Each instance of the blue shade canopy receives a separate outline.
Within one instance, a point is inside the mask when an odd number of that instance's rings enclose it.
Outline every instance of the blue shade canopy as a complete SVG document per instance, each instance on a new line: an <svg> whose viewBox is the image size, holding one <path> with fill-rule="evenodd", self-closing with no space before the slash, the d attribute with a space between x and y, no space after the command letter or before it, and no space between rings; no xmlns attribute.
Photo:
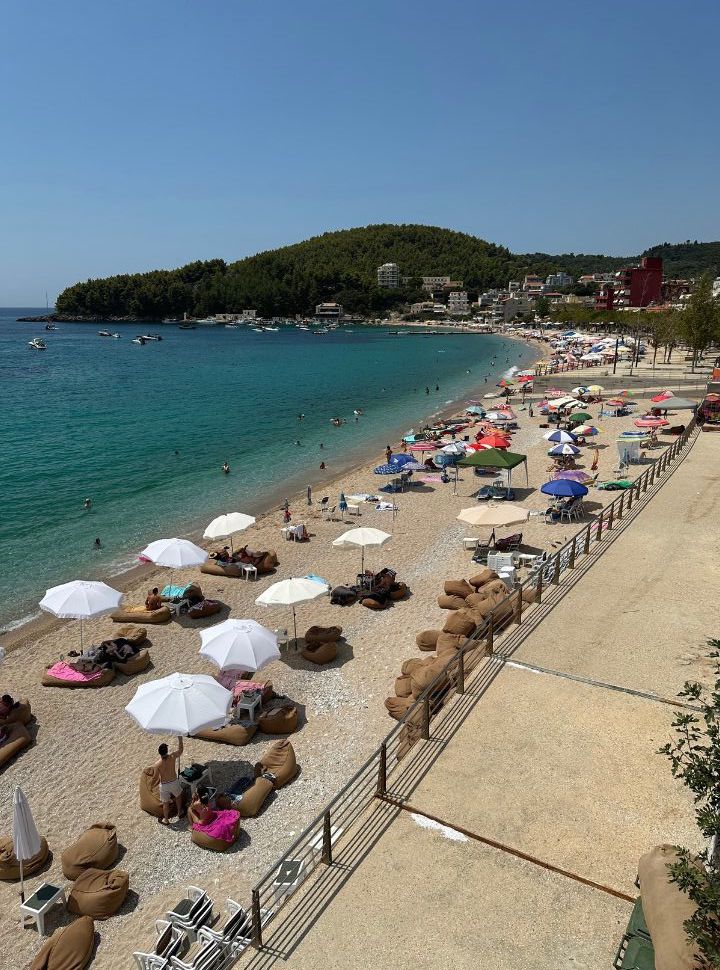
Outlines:
<svg viewBox="0 0 720 970"><path fill-rule="evenodd" d="M541 486L541 492L558 497L580 497L588 494L588 488L580 483L571 480L563 479L550 481Z"/></svg>

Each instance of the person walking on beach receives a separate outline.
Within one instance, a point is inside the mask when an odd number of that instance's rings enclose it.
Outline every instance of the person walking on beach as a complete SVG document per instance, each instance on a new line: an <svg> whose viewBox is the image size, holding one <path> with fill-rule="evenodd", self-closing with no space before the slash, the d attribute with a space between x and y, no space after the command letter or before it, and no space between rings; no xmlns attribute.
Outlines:
<svg viewBox="0 0 720 970"><path fill-rule="evenodd" d="M169 824L170 803L173 797L175 798L179 817L183 816L183 789L178 777L178 763L183 751L183 741L181 736L177 738L178 745L176 751L170 752L166 743L162 743L158 748L159 759L153 767L153 782L159 782L159 793L163 811L163 818L159 821L165 825Z"/></svg>
<svg viewBox="0 0 720 970"><path fill-rule="evenodd" d="M389 463L391 459L393 453L391 448L389 444L387 446L386 444L385 454L387 463Z"/></svg>
<svg viewBox="0 0 720 970"><path fill-rule="evenodd" d="M593 453L593 461L591 467L591 471L595 471L598 469L599 459L599 450L596 446Z"/></svg>

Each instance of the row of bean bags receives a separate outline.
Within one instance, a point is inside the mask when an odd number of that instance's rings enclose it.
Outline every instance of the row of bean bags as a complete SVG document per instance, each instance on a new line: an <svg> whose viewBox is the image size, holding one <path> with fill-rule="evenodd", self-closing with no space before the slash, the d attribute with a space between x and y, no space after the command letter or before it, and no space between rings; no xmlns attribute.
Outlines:
<svg viewBox="0 0 720 970"><path fill-rule="evenodd" d="M8 725L3 741L0 741L0 769L11 762L18 754L32 743L32 738L24 724L18 723Z"/></svg>
<svg viewBox="0 0 720 970"><path fill-rule="evenodd" d="M94 923L90 916L82 916L70 924L57 929L45 943L30 965L28 970L83 970L89 963L93 954L95 938Z"/></svg>
<svg viewBox="0 0 720 970"><path fill-rule="evenodd" d="M15 881L20 879L20 865L15 855L12 837L1 837L0 842L0 881ZM50 856L50 851L46 838L40 837L40 851L30 859L23 860L23 873L24 877L32 876L44 866Z"/></svg>
<svg viewBox="0 0 720 970"><path fill-rule="evenodd" d="M126 898L129 888L129 874L125 871L117 869L106 871L95 868L89 868L82 871L76 879L67 899L67 910L74 915L89 916L99 920L104 920L115 914L119 910Z"/></svg>
<svg viewBox="0 0 720 970"><path fill-rule="evenodd" d="M303 658L317 665L325 665L336 659L338 650L338 641L342 635L342 627L338 626L325 627L317 626L311 626L304 634L305 647L302 651Z"/></svg>
<svg viewBox="0 0 720 970"><path fill-rule="evenodd" d="M6 727L12 724L20 724L27 725L33 718L30 701L27 699L23 699L14 707L6 717L0 717L0 728Z"/></svg>
<svg viewBox="0 0 720 970"><path fill-rule="evenodd" d="M62 852L61 865L64 876L69 880L76 880L84 870L91 869L104 870L112 867L117 860L118 850L116 827L110 823L95 823L83 832L75 842Z"/></svg>
<svg viewBox="0 0 720 970"><path fill-rule="evenodd" d="M205 574L237 578L242 575L242 562L222 563L214 559L208 559L200 566L200 571ZM245 547L248 563L254 565L260 575L270 573L278 566L279 562L275 550L270 550L259 552L252 552Z"/></svg>

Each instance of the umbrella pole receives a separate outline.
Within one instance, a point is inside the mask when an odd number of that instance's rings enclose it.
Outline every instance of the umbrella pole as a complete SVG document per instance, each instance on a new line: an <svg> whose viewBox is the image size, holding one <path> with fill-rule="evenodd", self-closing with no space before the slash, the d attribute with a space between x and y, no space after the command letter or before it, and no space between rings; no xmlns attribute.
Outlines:
<svg viewBox="0 0 720 970"><path fill-rule="evenodd" d="M294 641L294 645L297 649L297 638L296 615L295 608L293 605L292 609L293 615Z"/></svg>
<svg viewBox="0 0 720 970"><path fill-rule="evenodd" d="M23 859L19 859L21 888L20 891L21 904L25 902L24 882Z"/></svg>
<svg viewBox="0 0 720 970"><path fill-rule="evenodd" d="M81 616L80 621L80 640L81 652L80 650L81 655L82 655L84 651L83 636L83 619Z"/></svg>

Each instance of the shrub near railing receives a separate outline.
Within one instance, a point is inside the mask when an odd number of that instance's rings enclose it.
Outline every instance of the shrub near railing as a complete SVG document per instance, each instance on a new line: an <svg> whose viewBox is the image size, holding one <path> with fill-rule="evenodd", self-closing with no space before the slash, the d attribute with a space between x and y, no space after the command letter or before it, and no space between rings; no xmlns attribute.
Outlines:
<svg viewBox="0 0 720 970"><path fill-rule="evenodd" d="M442 709L450 696L464 693L466 676L479 667L492 668L496 633L513 623L521 624L524 608L532 604L523 602L523 590L534 589L534 603L541 603L545 588L559 583L563 571L574 568L579 557L589 555L592 549L654 484L682 452L695 428L694 418L686 429L638 479L600 512L599 517L582 529L542 564L536 575L521 582L497 605L484 623L477 628L424 691L355 774L253 887L251 908L254 946L263 947L263 927L275 914L279 907L319 864L332 865L334 847L341 830L344 834L376 797L386 798L388 794L388 779L419 739L429 739L432 720ZM290 860L301 863L302 867L296 883L288 893L278 893L275 882L282 865Z"/></svg>

